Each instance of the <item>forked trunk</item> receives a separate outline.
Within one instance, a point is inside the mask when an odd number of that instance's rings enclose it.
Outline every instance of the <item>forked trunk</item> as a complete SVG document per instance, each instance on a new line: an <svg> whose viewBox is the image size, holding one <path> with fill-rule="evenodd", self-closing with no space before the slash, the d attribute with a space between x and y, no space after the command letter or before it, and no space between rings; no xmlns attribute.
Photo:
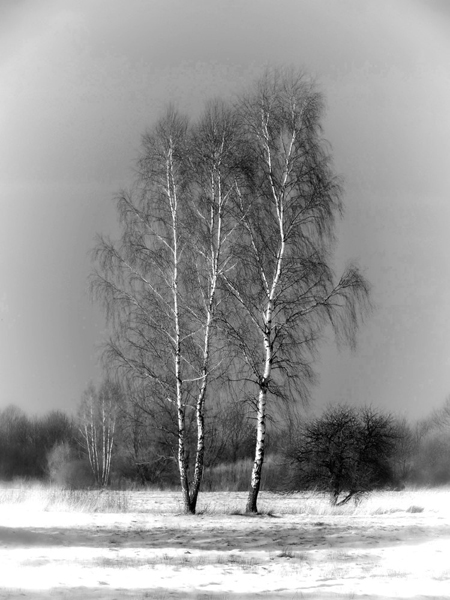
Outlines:
<svg viewBox="0 0 450 600"><path fill-rule="evenodd" d="M184 408L179 403L178 410L178 463L182 500L183 512L187 514L194 514L196 510L192 506L189 489L188 475L185 446L185 421Z"/></svg>

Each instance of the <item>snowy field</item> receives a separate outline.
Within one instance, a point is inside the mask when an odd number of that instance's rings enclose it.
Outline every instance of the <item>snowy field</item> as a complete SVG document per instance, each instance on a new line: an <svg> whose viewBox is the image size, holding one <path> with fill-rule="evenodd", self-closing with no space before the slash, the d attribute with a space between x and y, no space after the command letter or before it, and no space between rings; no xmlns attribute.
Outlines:
<svg viewBox="0 0 450 600"><path fill-rule="evenodd" d="M197 517L179 514L178 494L161 492L65 492L60 490L0 488L0 598L28 600L67 599L85 600L156 599L201 599L205 600L274 598L332 600L378 599L450 599L450 489L375 493L358 505L332 509L326 498L315 495L280 496L261 493L258 516L243 516L246 493L202 493Z"/></svg>

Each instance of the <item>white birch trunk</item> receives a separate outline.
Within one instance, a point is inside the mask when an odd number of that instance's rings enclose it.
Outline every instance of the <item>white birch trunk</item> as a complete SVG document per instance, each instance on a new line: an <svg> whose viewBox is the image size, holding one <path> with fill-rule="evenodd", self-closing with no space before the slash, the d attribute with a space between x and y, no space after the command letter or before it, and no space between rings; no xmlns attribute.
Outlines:
<svg viewBox="0 0 450 600"><path fill-rule="evenodd" d="M267 306L264 316L264 332L263 336L264 354L264 369L262 377L259 382L259 389L257 415L257 435L255 447L255 456L252 471L250 488L247 503L246 512L257 513L257 500L261 484L261 476L264 459L266 424L266 405L268 388L272 372L273 350L271 341L273 329L272 321L275 295L281 278L286 245L284 229L284 192L278 193L273 180L271 151L268 143L269 135L267 123L263 123L263 128L265 143L266 159L273 203L276 212L279 240L279 246L272 281L269 290L267 284L267 277L262 273L263 279L266 283L268 294ZM288 162L286 159L283 187L286 182L288 171ZM289 152L291 152L294 138L293 134Z"/></svg>
<svg viewBox="0 0 450 600"><path fill-rule="evenodd" d="M271 373L272 352L269 337L265 336L264 340L265 352L265 365L263 378L260 384L260 388L258 397L257 418L257 434L255 448L255 456L252 471L250 488L246 508L246 512L257 513L257 500L261 484L261 480L262 468L264 460L266 425L266 410L267 388Z"/></svg>
<svg viewBox="0 0 450 600"><path fill-rule="evenodd" d="M211 195L213 199L210 215L211 248L210 262L211 260L210 285L206 309L206 317L203 352L202 381L197 400L196 409L197 431L197 439L196 458L193 483L191 493L191 504L195 510L203 474L205 445L205 421L204 417L206 394L209 373L211 336L215 309L215 302L222 244L222 213L224 205L224 199L222 198L220 180L217 187L218 198L216 207L215 201L216 187L213 173L211 180ZM216 229L215 240L213 235Z"/></svg>
<svg viewBox="0 0 450 600"><path fill-rule="evenodd" d="M172 251L173 261L172 284L173 310L175 329L175 351L174 362L176 386L176 398L178 429L178 463L182 496L183 508L186 513L192 513L189 491L189 485L186 458L185 435L185 409L183 397L183 383L181 367L181 358L182 354L181 343L178 279L179 256L178 239L178 200L177 196L176 183L174 179L173 151L171 146L168 155L166 169L167 191L171 214L172 222Z"/></svg>

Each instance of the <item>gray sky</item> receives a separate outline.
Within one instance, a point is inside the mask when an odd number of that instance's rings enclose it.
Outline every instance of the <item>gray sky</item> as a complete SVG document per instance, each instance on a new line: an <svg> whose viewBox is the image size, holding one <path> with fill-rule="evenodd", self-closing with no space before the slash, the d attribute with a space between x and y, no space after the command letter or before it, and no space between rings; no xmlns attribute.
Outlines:
<svg viewBox="0 0 450 600"><path fill-rule="evenodd" d="M426 415L450 394L450 260L448 256L450 220L450 2L439 0L0 0L0 409L12 402L30 412L39 414L54 408L73 410L89 380L100 375L96 361L104 327L102 312L90 302L86 284L95 232L115 232L114 194L131 183L141 135L154 121L169 100L195 116L208 96L232 96L256 78L266 63L296 65L315 75L328 103L324 134L332 144L336 169L344 177L346 214L338 229L337 268L355 258L372 284L376 310L359 333L357 352L339 351L325 342L318 367L322 381L314 392L313 407L336 401L372 404L414 418Z"/></svg>

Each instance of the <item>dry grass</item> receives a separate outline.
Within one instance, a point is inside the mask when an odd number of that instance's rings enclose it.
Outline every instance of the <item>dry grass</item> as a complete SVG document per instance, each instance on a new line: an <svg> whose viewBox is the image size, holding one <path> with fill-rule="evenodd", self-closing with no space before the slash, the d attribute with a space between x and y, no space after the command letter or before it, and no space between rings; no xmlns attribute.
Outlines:
<svg viewBox="0 0 450 600"><path fill-rule="evenodd" d="M128 504L129 492L114 492L99 490L67 490L56 487L33 484L33 486L27 485L0 488L0 505L12 505L39 511L60 512L80 512L93 513L97 512L106 513L128 513Z"/></svg>
<svg viewBox="0 0 450 600"><path fill-rule="evenodd" d="M259 565L259 561L254 557L245 555L212 552L207 554L197 555L192 555L189 551L188 553L176 554L166 552L160 555L150 556L145 558L125 557L121 556L115 557L103 557L89 563L89 564L106 568L124 569L132 567L135 568L148 567L150 568L162 565L174 567L179 566L195 568L201 566L221 565L228 566L238 566L245 570ZM280 553L278 556L283 557Z"/></svg>
<svg viewBox="0 0 450 600"><path fill-rule="evenodd" d="M365 497L357 504L352 503L342 506L331 506L328 494L310 492L282 495L266 492L260 494L258 505L260 517L276 517L280 515L299 515L323 517L330 516L348 516L379 515L406 512L419 513L424 511L437 513L449 511L448 500L450 489L446 487L433 489L405 490L401 492L383 491L377 491ZM246 516L244 511L246 496L244 492L222 493L202 493L199 502L199 512L203 514L230 514Z"/></svg>
<svg viewBox="0 0 450 600"><path fill-rule="evenodd" d="M448 513L450 509L448 502L450 488L445 488L406 490L401 492L377 491L365 497L357 504L352 503L342 506L332 506L326 494L310 492L283 495L267 492L261 492L258 504L259 510L258 516L245 514L246 492L204 492L200 494L197 515L233 515L245 518L276 518L283 515L301 515L315 517L380 515L406 512L411 513ZM14 505L39 511L101 513L139 513L176 515L181 513L180 495L176 492L141 491L81 490L69 490L38 484L17 483L12 486L3 485L0 489L0 505Z"/></svg>

